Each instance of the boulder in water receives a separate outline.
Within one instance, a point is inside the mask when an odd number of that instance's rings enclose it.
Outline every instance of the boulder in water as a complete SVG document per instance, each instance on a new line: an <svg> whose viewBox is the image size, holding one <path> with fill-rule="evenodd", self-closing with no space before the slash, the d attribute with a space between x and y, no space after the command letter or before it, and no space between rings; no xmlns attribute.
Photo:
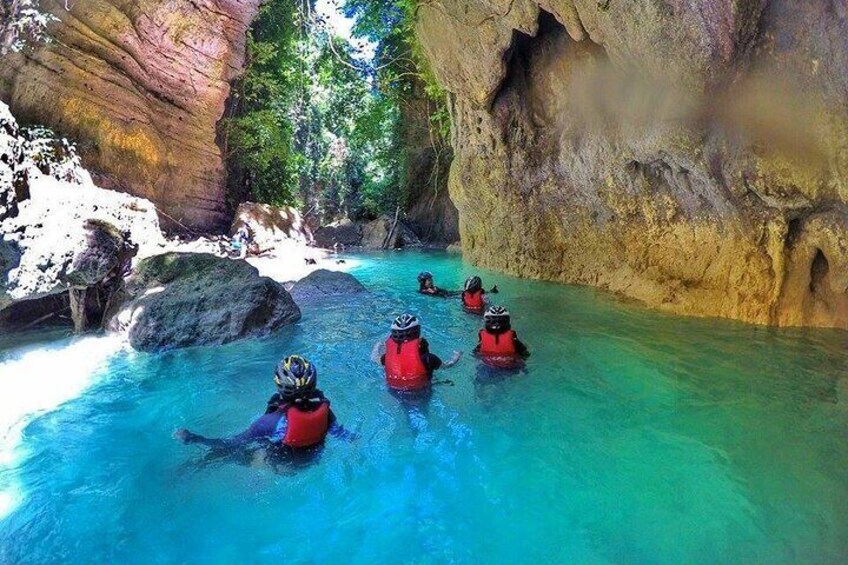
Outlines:
<svg viewBox="0 0 848 565"><path fill-rule="evenodd" d="M234 235L243 226L247 226L251 232L254 242L262 249L275 247L282 242L290 241L305 243L312 241L313 237L311 232L299 211L292 207L277 207L269 205L250 202L246 202L239 205L229 235Z"/></svg>
<svg viewBox="0 0 848 565"><path fill-rule="evenodd" d="M397 222L391 217L384 215L364 225L362 229L363 234L361 245L366 248L373 249L396 249L406 247L415 247L421 245L421 241L412 229L408 227L405 223L399 220Z"/></svg>
<svg viewBox="0 0 848 565"><path fill-rule="evenodd" d="M414 231L402 221L395 222L393 217L383 215L376 219L366 223L343 220L320 228L315 231L315 242L317 246L328 249L332 249L337 245L347 247L361 247L367 249L391 249L421 246L421 241Z"/></svg>
<svg viewBox="0 0 848 565"><path fill-rule="evenodd" d="M314 236L315 244L320 247L327 249L332 249L337 244L342 246L349 247L359 246L362 240L362 226L349 220L342 220L316 229Z"/></svg>
<svg viewBox="0 0 848 565"><path fill-rule="evenodd" d="M138 350L151 351L201 345L223 344L245 338L263 336L300 319L300 310L283 286L269 278L259 276L257 269L244 261L226 259L207 254L168 253L141 260L133 276L127 282L127 300L117 310L106 325L110 331L126 334L131 346Z"/></svg>
<svg viewBox="0 0 848 565"><path fill-rule="evenodd" d="M333 296L352 295L367 292L366 288L353 276L347 273L325 270L315 271L303 279L297 282L291 290L291 296L298 302L314 301Z"/></svg>
<svg viewBox="0 0 848 565"><path fill-rule="evenodd" d="M110 308L115 298L122 292L124 273L129 271L132 259L138 253L138 246L134 245L127 234L121 232L108 222L93 220L85 222L85 242L74 255L69 267L59 279L70 286L69 295L69 305L76 332L102 329L105 315Z"/></svg>

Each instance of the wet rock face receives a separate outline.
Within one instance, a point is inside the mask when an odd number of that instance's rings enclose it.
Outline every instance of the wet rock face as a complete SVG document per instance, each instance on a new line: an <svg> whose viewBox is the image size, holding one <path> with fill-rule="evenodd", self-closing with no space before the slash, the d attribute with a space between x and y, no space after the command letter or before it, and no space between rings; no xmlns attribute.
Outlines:
<svg viewBox="0 0 848 565"><path fill-rule="evenodd" d="M432 130L431 115L433 104L425 92L423 83L416 81L411 92L406 97L401 109L403 127L401 131L403 146L406 152L404 177L405 189L410 196L405 219L423 243L435 245L446 245L459 240L459 223L458 212L450 198L448 184L450 164L453 157L449 144Z"/></svg>
<svg viewBox="0 0 848 565"><path fill-rule="evenodd" d="M848 11L843 3L826 0L706 0L699 2L636 0L467 0L421 4L416 30L439 79L453 95L455 159L451 168L450 192L459 210L464 256L478 264L520 275L599 286L676 313L725 317L763 324L848 327L848 42Z"/></svg>
<svg viewBox="0 0 848 565"><path fill-rule="evenodd" d="M0 57L0 99L8 102L18 119L48 126L78 142L86 168L91 170L98 185L145 197L156 203L170 227L225 228L227 220L225 201L225 172L216 139L216 125L222 115L229 92L229 81L242 69L246 31L260 0L145 0L134 2L115 0L88 0L84 1L42 0L41 9L56 19L47 25L48 42L34 42L18 53L10 52Z"/></svg>
<svg viewBox="0 0 848 565"><path fill-rule="evenodd" d="M249 337L260 337L300 319L300 310L282 285L266 277L260 277L256 269L243 261L225 259L207 254L168 253L142 260L126 286L128 298L112 316L107 325L110 331L126 334L131 346L138 350L151 351L201 345L223 344Z"/></svg>

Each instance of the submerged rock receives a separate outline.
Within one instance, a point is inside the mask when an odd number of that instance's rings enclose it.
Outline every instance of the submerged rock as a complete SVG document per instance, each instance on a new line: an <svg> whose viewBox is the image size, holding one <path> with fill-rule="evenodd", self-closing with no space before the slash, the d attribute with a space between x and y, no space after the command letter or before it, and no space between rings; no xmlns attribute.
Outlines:
<svg viewBox="0 0 848 565"><path fill-rule="evenodd" d="M259 276L256 269L244 261L226 259L207 254L168 253L141 260L126 286L127 299L113 314L107 326L110 331L125 334L131 346L137 350L150 351L201 345L222 344L245 338L263 336L300 319L300 310L283 286L269 278Z"/></svg>
<svg viewBox="0 0 848 565"><path fill-rule="evenodd" d="M416 33L440 83L451 92L454 158L450 176L450 194L460 213L464 256L476 264L520 275L599 286L676 313L734 318L764 324L848 327L848 190L848 19L844 2L779 0L623 1L461 0L453 2L423 2L417 12Z"/></svg>
<svg viewBox="0 0 848 565"><path fill-rule="evenodd" d="M295 301L299 303L307 301L312 301L334 296L354 295L367 292L366 288L353 276L347 273L321 269L313 272L306 277L295 283L290 292Z"/></svg>

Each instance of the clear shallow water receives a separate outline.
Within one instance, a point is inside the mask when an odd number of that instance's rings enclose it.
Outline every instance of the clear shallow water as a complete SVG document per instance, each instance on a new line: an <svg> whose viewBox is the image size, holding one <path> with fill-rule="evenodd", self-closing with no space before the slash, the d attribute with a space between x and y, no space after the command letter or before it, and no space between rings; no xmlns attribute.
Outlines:
<svg viewBox="0 0 848 565"><path fill-rule="evenodd" d="M303 322L267 340L151 356L69 340L49 342L56 368L44 360L45 345L0 342L0 406L15 413L20 439L0 445L0 490L15 491L17 502L0 524L0 562L41 562L62 559L155 563L192 562L400 562L733 563L844 563L848 557L848 373L845 332L783 331L716 321L679 319L628 306L594 291L488 275L484 280L501 284L498 299L513 311L514 326L533 351L525 373L501 378L479 370L470 355L440 376L457 384L436 387L428 404L403 404L385 390L381 369L368 363L370 348L405 305L422 317L433 350L446 358L454 348L472 349L479 320L460 312L456 303L415 295L415 275L425 265L442 285L456 288L472 269L448 255L407 253L369 256L353 272L374 292L369 298L304 310ZM230 460L209 460L201 449L176 443L170 436L179 425L214 436L238 432L260 413L273 389L270 372L281 355L303 351L319 365L320 382L343 423L361 436L353 444L330 440L316 461L272 469L259 452ZM21 410L7 397L57 389L66 370L78 383Z"/></svg>

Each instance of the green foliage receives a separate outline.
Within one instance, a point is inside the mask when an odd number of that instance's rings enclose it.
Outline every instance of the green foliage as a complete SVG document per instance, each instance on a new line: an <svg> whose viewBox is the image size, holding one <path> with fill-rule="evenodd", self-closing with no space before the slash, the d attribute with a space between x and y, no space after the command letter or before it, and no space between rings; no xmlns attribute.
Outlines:
<svg viewBox="0 0 848 565"><path fill-rule="evenodd" d="M421 0L345 0L344 7L346 14L355 19L354 33L377 44L377 51L374 65L379 79L381 90L400 103L403 99L418 96L417 87L422 84L424 95L434 103L429 117L433 131L443 141L448 138L450 131L450 116L447 105L447 91L438 83L432 70L415 35L416 12Z"/></svg>
<svg viewBox="0 0 848 565"><path fill-rule="evenodd" d="M302 2L267 2L262 7L247 42L248 67L242 79L236 84L233 95L235 107L234 116L225 120L222 124L228 150L228 158L241 173L239 180L251 199L278 205L294 203L299 174L304 165L295 147L294 138L298 124L289 118L291 110L298 102L300 92L305 87L304 80L308 78L293 62L299 60L301 53L300 38L305 34Z"/></svg>
<svg viewBox="0 0 848 565"><path fill-rule="evenodd" d="M248 66L244 76L235 86L232 113L222 124L232 178L237 179L241 193L252 200L280 205L295 204L319 214L323 221L344 217L373 217L405 204L406 136L402 107L409 98L425 96L432 98L431 136L444 141L450 126L444 91L436 84L415 40L413 28L415 0L345 0L344 9L356 22L354 34L377 45L373 61L359 55L355 46L329 32L327 24L314 15L312 0L270 0L264 4L248 38Z"/></svg>

